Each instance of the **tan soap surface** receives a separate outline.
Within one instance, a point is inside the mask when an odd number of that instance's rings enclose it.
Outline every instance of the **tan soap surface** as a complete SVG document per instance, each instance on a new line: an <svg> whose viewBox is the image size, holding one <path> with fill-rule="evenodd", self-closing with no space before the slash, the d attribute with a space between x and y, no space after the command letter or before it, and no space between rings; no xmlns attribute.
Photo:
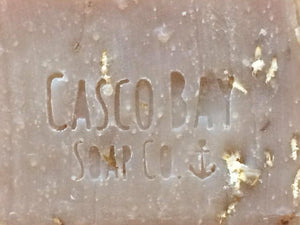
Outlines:
<svg viewBox="0 0 300 225"><path fill-rule="evenodd" d="M188 0L184 1L134 0L48 0L42 1L0 0L0 225L142 225L178 225L187 224L218 225L274 225L300 225L300 0Z"/></svg>

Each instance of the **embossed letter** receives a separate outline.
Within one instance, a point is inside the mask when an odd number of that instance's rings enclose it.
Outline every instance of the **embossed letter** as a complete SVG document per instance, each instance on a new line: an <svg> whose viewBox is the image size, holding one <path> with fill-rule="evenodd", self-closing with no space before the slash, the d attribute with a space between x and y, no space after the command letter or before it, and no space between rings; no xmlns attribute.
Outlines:
<svg viewBox="0 0 300 225"><path fill-rule="evenodd" d="M77 97L75 105L75 109L74 111L72 125L72 129L75 129L77 125L77 122L78 118L84 118L86 122L86 126L89 130L90 128L90 123L89 112L87 104L85 86L85 82L84 80L80 80L78 84L78 88Z"/></svg>
<svg viewBox="0 0 300 225"><path fill-rule="evenodd" d="M104 155L103 156L105 160L107 166L106 175L106 179L110 178L109 177L109 172L112 171L116 174L115 175L116 179L118 176L118 168L116 162L115 153L115 149L113 145L111 145L110 148L109 154L108 156Z"/></svg>
<svg viewBox="0 0 300 225"><path fill-rule="evenodd" d="M225 122L226 126L230 127L230 104L231 92L233 87L232 82L233 84L233 77L228 77L228 80L224 81L223 81L220 79L218 79L218 81L219 87L223 95L224 101L225 99L226 109L226 117Z"/></svg>
<svg viewBox="0 0 300 225"><path fill-rule="evenodd" d="M130 146L126 145L122 147L123 155L123 163L122 167L123 167L122 169L123 177L126 177L126 164L130 159L132 155L131 151Z"/></svg>
<svg viewBox="0 0 300 225"><path fill-rule="evenodd" d="M200 83L200 87L199 94L198 102L196 110L196 117L194 125L195 129L198 125L199 116L206 116L207 118L208 123L208 127L211 128L213 124L212 123L211 118L208 111L207 110L207 105L210 104L208 93L209 89L209 81L207 77L201 77Z"/></svg>
<svg viewBox="0 0 300 225"><path fill-rule="evenodd" d="M135 99L136 115L137 123L141 129L145 130L149 128L151 124L153 117L153 92L151 84L148 80L144 79L140 79L136 85L135 95ZM145 91L148 91L149 98L148 103L145 103L141 101L140 97L141 93L141 89L145 89ZM147 115L147 118L146 120L143 124L141 116L141 111L145 113L143 114ZM144 109L145 110L140 110L142 109L140 108ZM147 112L145 112L146 111L147 109Z"/></svg>
<svg viewBox="0 0 300 225"><path fill-rule="evenodd" d="M54 121L53 114L52 104L51 87L52 81L57 78L63 78L63 74L61 73L57 73L50 75L47 81L47 104L48 120L51 127L58 131L60 131L64 130L67 126L66 124L60 125L56 125Z"/></svg>
<svg viewBox="0 0 300 225"><path fill-rule="evenodd" d="M172 157L170 148L167 146L165 145L161 147L160 152L160 163L161 173L164 178L169 178L171 174L172 166Z"/></svg>
<svg viewBox="0 0 300 225"><path fill-rule="evenodd" d="M120 116L120 93L121 85L122 85L129 82L128 78L123 80L119 81L116 86L115 101L115 119L117 126L124 130L128 130L129 128L129 126L128 125L124 125L121 121Z"/></svg>
<svg viewBox="0 0 300 225"><path fill-rule="evenodd" d="M182 74L178 72L172 72L170 76L171 76L171 84L172 112L172 126L173 128L177 128L184 124L187 111L187 107L185 102L182 97L182 93L185 86L185 80Z"/></svg>
<svg viewBox="0 0 300 225"><path fill-rule="evenodd" d="M156 177L153 175L149 175L147 162L146 159L146 146L148 143L152 143L154 141L152 140L148 140L144 143L143 150L143 156L144 170L146 177L150 179L154 179Z"/></svg>
<svg viewBox="0 0 300 225"><path fill-rule="evenodd" d="M102 85L106 84L106 80L104 79L99 79L101 80L97 83L96 90L96 95L97 99L99 102L101 104L104 115L104 117L103 124L101 126L97 126L98 131L99 130L102 130L106 128L108 124L108 110L106 105L101 95L101 94L100 90Z"/></svg>
<svg viewBox="0 0 300 225"><path fill-rule="evenodd" d="M73 180L77 181L81 181L79 180L83 179L84 175L84 169L83 162L79 154L78 149L78 145L84 142L81 140L77 141L74 145L74 152L76 159L77 159L80 166L80 175L76 178Z"/></svg>
<svg viewBox="0 0 300 225"><path fill-rule="evenodd" d="M92 179L96 179L100 176L101 170L101 156L99 152L99 149L95 146L91 146L89 152L89 172Z"/></svg>

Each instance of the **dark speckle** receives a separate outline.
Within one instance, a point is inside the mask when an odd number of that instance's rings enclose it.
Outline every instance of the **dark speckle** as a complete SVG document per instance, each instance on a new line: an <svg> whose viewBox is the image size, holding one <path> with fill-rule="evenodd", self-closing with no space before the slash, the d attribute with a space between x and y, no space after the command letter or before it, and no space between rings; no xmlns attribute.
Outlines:
<svg viewBox="0 0 300 225"><path fill-rule="evenodd" d="M76 52L78 52L80 48L80 44L81 43L77 42L73 45L73 50Z"/></svg>
<svg viewBox="0 0 300 225"><path fill-rule="evenodd" d="M269 127L271 122L269 120L267 121L266 121L264 125L260 128L261 133L262 132L266 131Z"/></svg>
<svg viewBox="0 0 300 225"><path fill-rule="evenodd" d="M279 224L282 225L288 225L292 224L290 223L293 219L295 215L294 213L287 215L283 215L280 220Z"/></svg>

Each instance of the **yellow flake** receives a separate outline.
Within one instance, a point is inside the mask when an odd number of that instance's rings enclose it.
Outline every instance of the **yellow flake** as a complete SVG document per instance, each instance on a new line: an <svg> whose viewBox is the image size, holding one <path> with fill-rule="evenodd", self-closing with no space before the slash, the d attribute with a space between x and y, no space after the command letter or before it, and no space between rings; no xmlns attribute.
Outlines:
<svg viewBox="0 0 300 225"><path fill-rule="evenodd" d="M290 146L292 151L291 157L293 160L297 160L297 155L299 150L299 146L298 145L296 136L294 135L290 142Z"/></svg>
<svg viewBox="0 0 300 225"><path fill-rule="evenodd" d="M218 216L219 220L219 222L221 225L226 218L227 218L227 214L226 211L224 211Z"/></svg>
<svg viewBox="0 0 300 225"><path fill-rule="evenodd" d="M229 173L229 185L231 185L234 189L238 191L240 187L241 182L244 182L252 186L255 185L259 178L261 174L259 170L250 168L246 165L241 162L240 152L234 152L236 153L229 154L225 154L224 153L223 158L226 162Z"/></svg>
<svg viewBox="0 0 300 225"><path fill-rule="evenodd" d="M275 156L270 154L272 153L266 151L265 153L265 157L266 161L265 162L264 167L273 167L274 157Z"/></svg>
<svg viewBox="0 0 300 225"><path fill-rule="evenodd" d="M102 89L103 94L107 96L111 96L113 93L113 88L111 82L111 77L112 76L108 75L108 70L109 62L108 64L109 58L108 60L107 52L105 51L102 52L101 63L101 71L103 79L105 79L106 83L101 89Z"/></svg>
<svg viewBox="0 0 300 225"><path fill-rule="evenodd" d="M237 204L237 201L236 201L232 203L228 206L226 213L227 211L227 215L229 215L235 212L235 208Z"/></svg>
<svg viewBox="0 0 300 225"><path fill-rule="evenodd" d="M300 27L296 27L294 30L295 32L296 38L299 44L300 44Z"/></svg>
<svg viewBox="0 0 300 225"><path fill-rule="evenodd" d="M262 71L265 65L264 61L261 58L262 54L262 50L260 46L257 46L255 50L254 59L256 60L252 63L251 68L252 66L252 75L255 76L256 76L259 71Z"/></svg>
<svg viewBox="0 0 300 225"><path fill-rule="evenodd" d="M222 212L222 213L218 215L219 223L222 224L225 219L227 219L228 216L233 214L235 212L235 208L239 200L237 197L233 202L228 205L227 209Z"/></svg>
<svg viewBox="0 0 300 225"><path fill-rule="evenodd" d="M53 225L63 225L62 221L57 217L54 217L53 220Z"/></svg>
<svg viewBox="0 0 300 225"><path fill-rule="evenodd" d="M226 69L224 72L224 74L228 76L228 80L230 84L230 86L231 84L233 88L235 88L240 91L244 93L245 94L249 93L248 92L239 82L235 80L234 76L230 74L229 73Z"/></svg>
<svg viewBox="0 0 300 225"><path fill-rule="evenodd" d="M294 200L294 205L297 206L298 206L299 202L300 192L299 186L300 176L300 170L299 168L294 179L294 183L291 185L292 189L293 196Z"/></svg>
<svg viewBox="0 0 300 225"><path fill-rule="evenodd" d="M275 72L277 72L278 68L277 59L275 56L272 60L271 65L269 69L267 75L266 73L266 78L265 82L266 84L270 82L272 78L275 78Z"/></svg>
<svg viewBox="0 0 300 225"><path fill-rule="evenodd" d="M265 65L264 61L260 59L259 59L255 61L254 61L251 66L252 68L252 75L255 76L256 76L259 71L262 71Z"/></svg>
<svg viewBox="0 0 300 225"><path fill-rule="evenodd" d="M232 85L233 87L234 88L235 88L245 94L249 93L248 92L239 82L235 81L234 81Z"/></svg>
<svg viewBox="0 0 300 225"><path fill-rule="evenodd" d="M261 58L262 54L262 50L260 46L257 46L255 50L255 55L254 56L255 60L257 60Z"/></svg>
<svg viewBox="0 0 300 225"><path fill-rule="evenodd" d="M234 190L233 194L234 198L234 202L233 200L228 206L227 209L223 211L219 216L218 214L219 223L222 224L224 220L226 220L227 217L235 212L236 205L237 205L242 195L242 192L240 192L240 188L241 182L247 183L247 184L252 186L256 184L259 178L261 173L260 170L250 168L242 162L241 157L239 152L235 152L233 153L229 153L231 154L225 153L222 158L226 161L227 168L229 172L229 184Z"/></svg>
<svg viewBox="0 0 300 225"><path fill-rule="evenodd" d="M105 51L102 52L101 63L101 72L103 75L107 75L108 71L108 64L109 66L108 61L107 52Z"/></svg>

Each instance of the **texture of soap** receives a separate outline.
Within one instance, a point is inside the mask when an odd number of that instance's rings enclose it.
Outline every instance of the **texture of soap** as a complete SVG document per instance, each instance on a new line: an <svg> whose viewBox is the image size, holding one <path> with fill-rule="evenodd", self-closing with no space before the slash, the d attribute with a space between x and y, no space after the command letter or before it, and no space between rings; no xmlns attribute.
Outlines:
<svg viewBox="0 0 300 225"><path fill-rule="evenodd" d="M300 224L300 10L300 0L184 0L180 1L138 0L0 0L0 225L7 225L172 225L192 224L213 225L283 225Z"/></svg>

